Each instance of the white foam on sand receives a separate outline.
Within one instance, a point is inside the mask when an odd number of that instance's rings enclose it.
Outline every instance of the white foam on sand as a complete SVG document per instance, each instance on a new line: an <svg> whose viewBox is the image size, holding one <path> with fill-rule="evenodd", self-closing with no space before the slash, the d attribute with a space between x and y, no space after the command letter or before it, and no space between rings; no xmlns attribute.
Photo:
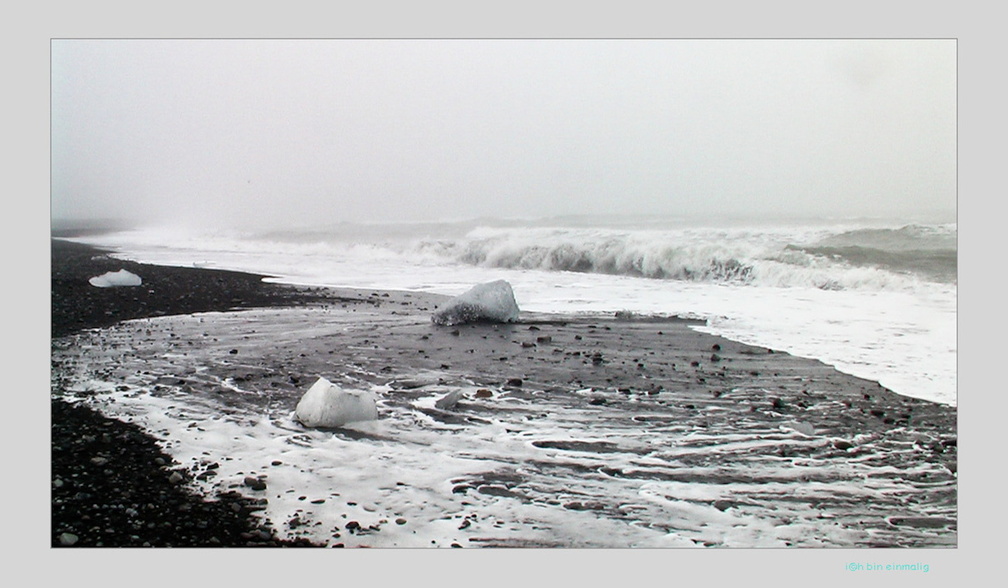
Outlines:
<svg viewBox="0 0 1008 588"><path fill-rule="evenodd" d="M814 460L767 460L725 482L717 456L830 442L786 427L756 426L714 439L703 429L689 429L673 422L627 427L626 413L612 420L605 407L566 401L545 392L533 402L497 391L492 398L479 398L473 386L418 381L406 396L386 385L372 385L368 391L376 397L379 419L328 430L306 428L294 418L292 406L263 401L252 387L224 403L207 386L191 385L194 378L213 381L218 348L185 345L181 338L170 338L185 354L164 354L164 335L146 342L133 337L144 330L207 329L211 337L214 320L275 325L279 333L311 322L308 309L266 310L148 319L55 341L53 354L68 397L82 396L106 415L133 421L159 438L171 455L195 476L216 462L215 475L192 483L207 492L234 490L266 501L260 515L283 537L303 537L328 545L387 547L510 546L625 547L734 546L738 547L849 546L871 540L853 519L849 527L812 505L849 499L854 509L871 508L872 495L905 491L901 476L881 475L873 464L852 459L827 464ZM244 483L247 476L264 478L266 490L255 490ZM682 461L696 453L711 455L710 462ZM479 415L479 420L440 418L458 413ZM446 396L455 396L459 404L441 403ZM696 481L678 481L693 474Z"/></svg>

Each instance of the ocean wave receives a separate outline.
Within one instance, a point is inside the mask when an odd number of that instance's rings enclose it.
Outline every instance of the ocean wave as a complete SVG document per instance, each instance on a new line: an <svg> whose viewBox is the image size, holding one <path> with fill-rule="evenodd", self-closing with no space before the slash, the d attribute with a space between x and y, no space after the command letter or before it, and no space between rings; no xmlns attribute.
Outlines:
<svg viewBox="0 0 1008 588"><path fill-rule="evenodd" d="M856 266L876 267L897 272L923 276L934 281L950 283L957 280L957 251L947 249L921 249L890 251L860 246L848 246L844 247L805 247L800 249L811 255L822 256L840 260Z"/></svg>
<svg viewBox="0 0 1008 588"><path fill-rule="evenodd" d="M522 243L506 240L472 240L461 245L456 257L458 261L474 265L512 269L528 269L621 275L662 279L674 279L694 281L731 282L750 282L754 267L725 252L691 250L672 246L638 244L624 239L609 238L604 240L587 242L563 241L546 244Z"/></svg>
<svg viewBox="0 0 1008 588"><path fill-rule="evenodd" d="M317 231L276 231L257 235L243 234L190 235L137 232L104 237L105 243L120 243L127 249L153 250L167 258L200 255L252 267L263 257L284 271L298 267L323 266L333 259L368 265L447 266L454 265L515 270L586 273L686 282L779 287L810 287L828 290L917 290L923 282L956 283L955 225L908 225L896 228L799 227L634 229L622 227L490 226L456 226L418 225L397 227L394 232L375 227L340 225Z"/></svg>
<svg viewBox="0 0 1008 588"><path fill-rule="evenodd" d="M940 250L956 252L957 248L957 226L952 224L938 225L925 225L911 224L896 228L862 228L846 231L823 238L816 245L820 247L832 247L836 248L855 247L893 252L900 251L923 251Z"/></svg>
<svg viewBox="0 0 1008 588"><path fill-rule="evenodd" d="M875 254L850 248L830 247L819 245L843 234L848 239L910 240L914 232L926 239L945 238L945 233L922 230L875 230L871 233L780 230L734 230L620 231L596 229L544 228L496 228L480 227L460 239L430 239L417 241L409 253L428 260L437 257L457 263L490 268L591 273L681 281L784 287L812 287L830 290L856 289L913 290L920 280L954 281L955 253L937 249L909 250ZM793 245L797 238L815 245Z"/></svg>

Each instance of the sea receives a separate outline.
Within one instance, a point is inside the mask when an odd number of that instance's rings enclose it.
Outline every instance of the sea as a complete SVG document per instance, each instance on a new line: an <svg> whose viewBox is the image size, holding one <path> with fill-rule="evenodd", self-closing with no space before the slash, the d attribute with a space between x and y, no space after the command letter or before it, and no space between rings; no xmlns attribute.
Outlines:
<svg viewBox="0 0 1008 588"><path fill-rule="evenodd" d="M208 228L149 227L88 235L73 240L114 249L116 256L145 263L245 271L268 275L270 281L304 285L419 291L458 295L478 283L504 279L511 284L522 311L571 315L603 315L624 312L701 319L698 330L824 362L842 372L876 381L899 394L957 406L957 223L898 219L833 218L784 222L736 220L711 221L663 216L571 216L519 219L484 218L441 222L323 222L310 226L247 230Z"/></svg>
<svg viewBox="0 0 1008 588"><path fill-rule="evenodd" d="M333 547L758 547L955 546L957 478L940 463L922 459L921 449L955 434L916 432L920 445L907 442L901 426L882 433L844 431L857 452L837 454L828 430L778 417L742 420L721 431L703 419L677 419L662 397L627 395L623 410L584 401L606 390L494 391L481 399L477 383L448 369L389 375L349 360L322 374L343 389L375 398L379 418L326 430L302 426L293 409L316 375L299 371L291 387L271 387L253 375L300 359L319 364L310 344L298 355L298 341L332 341L335 334L373 320L391 326L424 324L423 316L333 307L275 308L146 318L53 340L53 392L145 428L208 495L235 490L258 502L258 515L283 538L301 537ZM522 313L596 317L630 313L694 318L691 328L821 361L902 394L956 406L957 229L955 223L853 219L793 223L705 222L682 218L578 217L534 219L485 219L432 223L321 223L315 227L260 230L144 228L88 235L75 240L114 249L114 256L149 263L255 272L279 283L389 290L459 294L476 284L501 279L509 281ZM266 489L250 488L250 477L266 484ZM439 411L453 397L459 406ZM347 357L370 349L354 346Z"/></svg>

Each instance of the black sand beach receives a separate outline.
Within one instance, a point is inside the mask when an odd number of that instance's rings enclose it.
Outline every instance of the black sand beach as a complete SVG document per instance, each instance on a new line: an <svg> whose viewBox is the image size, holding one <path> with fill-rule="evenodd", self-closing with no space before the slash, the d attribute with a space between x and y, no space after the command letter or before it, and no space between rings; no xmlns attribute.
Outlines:
<svg viewBox="0 0 1008 588"><path fill-rule="evenodd" d="M254 502L233 492L207 500L184 489L181 483L190 475L169 457L152 438L136 426L104 417L84 404L71 404L53 397L51 417L52 546L157 546L161 547L236 546L304 546L307 542L281 542L249 514L256 508ZM310 303L320 296L304 290L267 284L258 276L231 272L152 266L112 259L105 252L83 245L55 239L51 241L52 281L52 338L61 337L83 329L104 327L127 319L246 307ZM144 285L138 288L96 288L87 283L90 277L124 268L144 275Z"/></svg>
<svg viewBox="0 0 1008 588"><path fill-rule="evenodd" d="M440 327L423 320L401 323L379 319L399 315L427 317L441 298L419 294L301 288L263 283L261 277L231 272L143 265L111 259L90 248L54 240L52 252L52 335L55 339L129 319L227 309L310 305L362 311L360 325L292 342L266 340L267 332L230 341L243 363L218 373L262 390L286 409L311 374L332 372L333 362L359 370L357 377L380 379L408 399L416 384L409 375L430 371L483 386L478 398L463 398L456 411L430 411L430 417L478 426L495 411L493 399L504 394L550 410L561 405L605 410L607 415L634 415L624 424L630 431L670 423L708 433L709 446L680 461L680 470L602 468L605 476L685 482L778 484L780 477L753 478L755 465L786 470L797 461L823 463L817 473L789 482L795 487L832 480L829 465L856 461L871 470L871 477L898 485L898 492L881 492L870 503L848 496L806 498L799 493L752 493L751 501L810 501L809 508L871 538L858 546L896 547L953 546L957 544L956 409L898 395L874 383L840 373L821 363L696 332L687 320L623 315L596 319L525 315L518 324ZM84 406L71 406L59 399L60 366L53 364L52 545L179 546L305 545L306 541L281 542L252 515L257 504L234 493L204 498L182 490L179 478L193 474L162 453L154 439L131 425L107 419ZM519 476L475 479L456 485L456 492L495 493L531 501L540 499ZM814 430L806 441L754 446L723 441L777 426ZM88 277L123 268L144 276L143 287L99 289L87 284ZM559 440L545 444L547 449L605 454L615 448L598 441ZM614 506L600 501L560 501L566 510L596 510L600 516L620 516ZM109 335L117 344L134 336L149 341L167 335L149 332ZM505 539L483 538L483 546L514 546ZM721 511L748 506L722 500L713 506ZM192 344L200 334L173 333Z"/></svg>

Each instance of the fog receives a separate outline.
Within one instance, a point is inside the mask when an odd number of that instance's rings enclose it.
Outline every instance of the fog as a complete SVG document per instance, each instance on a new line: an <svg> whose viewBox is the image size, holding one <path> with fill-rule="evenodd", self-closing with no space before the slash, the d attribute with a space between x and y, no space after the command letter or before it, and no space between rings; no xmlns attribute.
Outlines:
<svg viewBox="0 0 1008 588"><path fill-rule="evenodd" d="M294 226L351 221L453 220L480 217L532 217L579 214L647 214L752 218L956 215L956 43L951 40L201 40L53 40L51 46L51 212L54 225L109 219L141 224L178 223L242 227Z"/></svg>

